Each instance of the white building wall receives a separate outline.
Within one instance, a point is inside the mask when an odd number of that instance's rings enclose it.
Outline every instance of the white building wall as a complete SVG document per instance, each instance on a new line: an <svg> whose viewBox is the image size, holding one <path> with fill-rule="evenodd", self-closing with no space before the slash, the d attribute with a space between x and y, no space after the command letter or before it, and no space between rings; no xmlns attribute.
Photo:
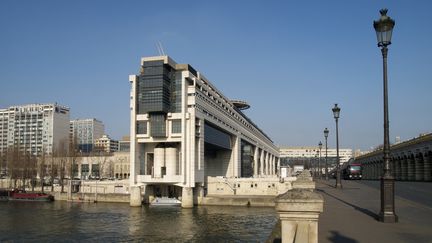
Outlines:
<svg viewBox="0 0 432 243"><path fill-rule="evenodd" d="M54 148L61 143L67 148L68 144L69 118L69 108L55 104L27 104L29 105L14 106L0 110L0 151L6 151L8 146L13 146L17 142L21 149L36 155L40 154L44 151L47 153L52 153ZM25 139L20 139L22 134Z"/></svg>

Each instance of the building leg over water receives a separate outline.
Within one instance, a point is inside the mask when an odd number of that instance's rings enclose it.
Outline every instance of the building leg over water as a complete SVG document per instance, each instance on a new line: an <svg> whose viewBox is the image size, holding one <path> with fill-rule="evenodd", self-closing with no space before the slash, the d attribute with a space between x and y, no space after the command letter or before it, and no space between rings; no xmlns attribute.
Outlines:
<svg viewBox="0 0 432 243"><path fill-rule="evenodd" d="M279 156L278 148L273 144L272 140L249 119L241 110L250 107L244 102L231 100L226 97L211 84L203 75L188 64L176 64L169 56L143 57L141 63L141 72L137 75L130 75L131 91L131 122L130 173L131 187L137 186L142 187L146 197L159 197L164 196L181 198L183 207L192 207L195 201L206 194L207 178L212 177L241 178L276 176L278 168ZM131 202L140 196L131 194Z"/></svg>

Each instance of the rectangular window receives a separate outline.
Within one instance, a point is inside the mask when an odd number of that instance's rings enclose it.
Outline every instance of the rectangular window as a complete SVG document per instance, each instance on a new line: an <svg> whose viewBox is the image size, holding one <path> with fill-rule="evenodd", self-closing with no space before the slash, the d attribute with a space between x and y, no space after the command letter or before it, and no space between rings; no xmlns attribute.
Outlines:
<svg viewBox="0 0 432 243"><path fill-rule="evenodd" d="M152 138L153 137L166 137L166 129L165 114L162 114L154 113L150 115L150 126L151 130L150 130Z"/></svg>
<svg viewBox="0 0 432 243"><path fill-rule="evenodd" d="M177 120L172 120L172 128L171 132L174 133L180 133L182 132L181 125L181 120L179 119L175 119Z"/></svg>
<svg viewBox="0 0 432 243"><path fill-rule="evenodd" d="M137 129L136 133L139 134L147 134L147 121L137 121L137 126L136 131Z"/></svg>

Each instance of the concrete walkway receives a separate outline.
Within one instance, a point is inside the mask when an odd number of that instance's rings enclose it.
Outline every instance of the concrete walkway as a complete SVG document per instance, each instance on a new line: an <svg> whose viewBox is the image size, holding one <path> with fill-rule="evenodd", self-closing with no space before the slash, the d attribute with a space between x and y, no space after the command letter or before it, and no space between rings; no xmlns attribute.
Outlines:
<svg viewBox="0 0 432 243"><path fill-rule="evenodd" d="M342 181L343 189L334 189L334 180L327 181L320 180L316 182L316 191L324 196L324 212L320 215L319 222L319 243L332 242L354 243L357 242L365 243L404 242L417 242L415 243L427 242L432 243L432 204L427 205L404 198L396 196L395 200L396 208L396 214L399 218L399 222L394 224L382 223L376 219L380 209L380 190L375 186L371 186L361 182L355 181Z"/></svg>

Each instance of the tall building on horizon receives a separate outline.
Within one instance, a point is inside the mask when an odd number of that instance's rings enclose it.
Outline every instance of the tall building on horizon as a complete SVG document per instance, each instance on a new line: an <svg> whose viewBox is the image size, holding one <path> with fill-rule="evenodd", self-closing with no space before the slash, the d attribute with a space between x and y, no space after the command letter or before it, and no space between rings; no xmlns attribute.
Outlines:
<svg viewBox="0 0 432 243"><path fill-rule="evenodd" d="M69 142L69 129L70 111L68 107L62 106L55 103L50 104L32 104L12 106L5 109L0 109L0 153L6 152L9 147L17 146L21 150L38 156L44 152L50 154L61 146L67 149Z"/></svg>
<svg viewBox="0 0 432 243"><path fill-rule="evenodd" d="M100 121L94 118L89 119L76 119L70 121L70 137L72 142L76 143L76 144L81 153L88 153L92 151L94 147L95 141L100 138L105 134L104 124Z"/></svg>

